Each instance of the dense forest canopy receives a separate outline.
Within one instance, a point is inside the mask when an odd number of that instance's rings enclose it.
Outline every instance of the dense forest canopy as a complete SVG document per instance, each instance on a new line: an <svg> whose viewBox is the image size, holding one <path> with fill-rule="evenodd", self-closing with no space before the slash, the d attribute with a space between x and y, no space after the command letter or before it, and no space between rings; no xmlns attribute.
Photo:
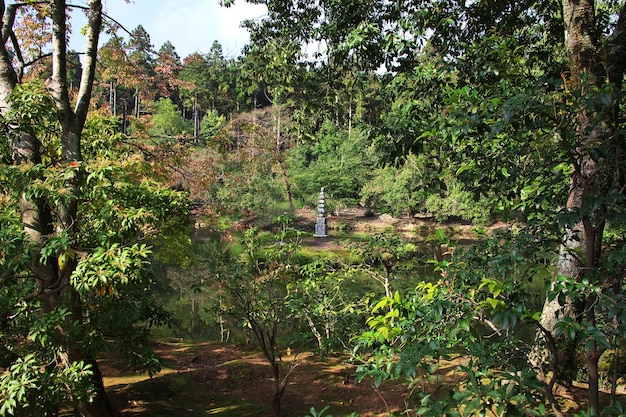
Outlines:
<svg viewBox="0 0 626 417"><path fill-rule="evenodd" d="M564 415L554 392L582 378L588 385L587 415L623 415L614 393L623 372L619 359L626 331L623 285L626 270L625 217L626 173L623 96L626 65L626 3L616 0L431 1L331 0L253 0L268 7L264 19L243 22L251 38L239 57L226 57L217 40L208 51L180 57L170 41L155 49L143 25L125 32L102 12L102 0L88 0L85 7L52 0L0 2L2 44L0 48L0 219L0 415L58 415L60 408L74 408L77 416L111 416L119 414L105 392L97 361L104 351L120 353L133 368L157 372L160 364L147 342L154 326L172 324L172 317L152 293L163 284L155 265L176 265L197 272L179 279L180 286L211 292L219 303L220 324L229 310L257 341L274 372L273 414L280 414L280 402L293 369L281 368L281 332L305 329L320 352L350 348L360 377L426 379L440 359L466 358L461 367L466 377L443 390L416 394L413 415ZM429 216L437 222L455 219L477 225L478 237L472 247L462 248L441 231L420 241L434 252L434 279L411 272L396 280L405 262L416 257L417 246L391 234L374 235L354 245L346 261L310 260L300 252L303 232L290 227L296 208L313 207L323 186L330 215L347 206L402 217ZM224 236L222 246L194 251L188 225L192 214ZM71 8L85 11L87 48L81 54L68 48ZM599 402L602 383L612 387L610 405ZM536 280L548 277L544 292L537 308ZM507 226L488 234L482 227L498 221ZM223 227L238 220L239 229Z"/></svg>

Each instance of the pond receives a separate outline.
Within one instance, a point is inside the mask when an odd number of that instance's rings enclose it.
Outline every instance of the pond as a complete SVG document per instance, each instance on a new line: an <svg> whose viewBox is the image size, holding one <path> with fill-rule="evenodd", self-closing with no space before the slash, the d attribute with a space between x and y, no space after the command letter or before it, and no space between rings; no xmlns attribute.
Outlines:
<svg viewBox="0 0 626 417"><path fill-rule="evenodd" d="M250 335L246 333L240 320L228 314L227 298L220 289L211 284L220 279L227 279L230 273L227 269L233 265L218 262L225 254L240 251L232 236L204 228L194 228L192 234L194 261L190 266L184 268L173 265L159 265L156 275L161 285L158 298L173 314L177 323L174 327L154 329L153 336L161 338L173 337L191 340L227 341L239 343L249 340ZM390 282L393 290L412 288L420 281L436 282L441 276L429 261L435 256L440 256L441 247L415 234L407 239L415 246L415 254L397 261L390 270ZM306 261L318 257L335 259L335 267L345 263L355 265L355 259L351 258L349 245L366 242L371 236L349 232L321 238L309 237L302 240L300 257ZM372 302L385 294L380 278L385 275L385 268L375 262L369 262L375 274L365 273L353 278L355 282L347 291L354 297L368 297ZM532 300L528 300L529 307L540 311L543 302L545 281L550 277L551 269L548 264L543 272L531 277ZM459 243L465 247L469 247L478 241L465 239ZM358 274L357 267L353 266L351 271Z"/></svg>

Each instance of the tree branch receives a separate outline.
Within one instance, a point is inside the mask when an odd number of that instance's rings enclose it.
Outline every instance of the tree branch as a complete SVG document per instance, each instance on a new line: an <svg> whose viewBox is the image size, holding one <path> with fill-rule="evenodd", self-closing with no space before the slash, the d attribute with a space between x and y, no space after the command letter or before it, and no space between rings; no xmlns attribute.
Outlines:
<svg viewBox="0 0 626 417"><path fill-rule="evenodd" d="M129 35L133 33L130 31L123 25L117 20L113 18L109 15L103 12L101 14L103 18L107 18L105 19L114 23L114 24L125 32ZM68 4L67 7L72 8L79 9L87 11L90 11L90 7L74 4Z"/></svg>
<svg viewBox="0 0 626 417"><path fill-rule="evenodd" d="M66 120L71 117L71 109L69 101L69 93L67 87L67 73L66 54L67 40L66 11L65 0L54 0L52 11L52 75L48 82L49 89L54 99L60 115L62 124L67 124Z"/></svg>
<svg viewBox="0 0 626 417"><path fill-rule="evenodd" d="M1 33L2 39L2 43L4 46L12 33L17 9L17 4L11 4L6 7L3 0L0 5L3 19L3 25Z"/></svg>
<svg viewBox="0 0 626 417"><path fill-rule="evenodd" d="M551 358L552 376L549 382L544 388L544 393L549 401L556 415L562 417L563 415L561 408L554 396L553 389L554 391L554 386L559 376L558 363L558 353L555 340L551 332L544 327L539 321L533 320L534 324L539 328L546 341Z"/></svg>
<svg viewBox="0 0 626 417"><path fill-rule="evenodd" d="M24 61L20 46L16 36L12 29L10 32L10 37L13 47L15 53L15 57L18 62L17 67L17 74L18 82L21 82L26 65Z"/></svg>
<svg viewBox="0 0 626 417"><path fill-rule="evenodd" d="M0 105L5 106L9 106L8 97L17 83L17 77L14 69L11 63L11 59L7 50L4 41L0 46ZM5 14L6 9L4 0L0 0L0 21L2 24L1 32L3 39L6 32L8 37L9 29L12 29L12 22L10 17L10 13ZM6 109L0 109L3 111Z"/></svg>
<svg viewBox="0 0 626 417"><path fill-rule="evenodd" d="M102 0L90 0L89 5L89 14L87 32L87 42L79 91L75 109L78 124L82 127L86 119L94 81L97 59L98 46L99 36L102 25Z"/></svg>

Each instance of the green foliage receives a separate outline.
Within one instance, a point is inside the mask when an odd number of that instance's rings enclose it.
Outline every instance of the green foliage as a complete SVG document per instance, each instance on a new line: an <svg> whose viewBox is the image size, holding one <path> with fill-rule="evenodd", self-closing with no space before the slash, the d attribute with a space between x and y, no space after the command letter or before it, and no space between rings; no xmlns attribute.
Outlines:
<svg viewBox="0 0 626 417"><path fill-rule="evenodd" d="M220 186L215 188L214 200L218 208L223 209L226 213L236 212L242 215L257 213L265 220L261 224L267 225L278 214L289 209L284 205L285 198L283 185L271 173L271 167L267 167L269 161L265 160L254 164L260 169L255 173L246 171L240 163L228 164L229 174Z"/></svg>
<svg viewBox="0 0 626 417"><path fill-rule="evenodd" d="M312 334L316 341L318 351L322 355L326 355L338 349L344 348L354 333L359 330L359 325L366 311L366 304L365 299L367 292L358 292L359 284L354 275L337 266L334 262L323 260L314 260L304 264L300 265L298 269L298 279L288 285L288 294L287 301L291 317L301 322L303 326L307 326L309 330L308 340Z"/></svg>
<svg viewBox="0 0 626 417"><path fill-rule="evenodd" d="M367 324L370 329L357 338L353 353L358 364L359 379L370 375L378 385L385 379L405 376L411 384L424 384L429 380L435 394L425 394L411 401L417 406L416 413L430 415L462 415L494 412L498 415L533 413L542 402L542 385L537 381L535 373L528 368L523 354L526 344L523 334L524 322L533 319L536 305L541 303L540 295L533 304L527 277L543 270L542 259L530 263L525 255L532 252L525 243L511 239L511 231L505 231L464 251L455 248L452 243L439 232L439 242L450 249L441 259L431 261L442 278L433 282L422 281L413 288L402 292L397 291L373 304ZM458 366L464 378L452 381L437 375L444 365ZM532 236L518 236L528 239Z"/></svg>
<svg viewBox="0 0 626 417"><path fill-rule="evenodd" d="M354 206L361 200L361 190L363 186L369 179L373 163L368 159L367 142L362 132L354 132L348 137L347 132L339 130L329 122L325 122L319 134L315 143L307 145L301 144L296 147L289 157L290 177L294 185L293 190L294 198L304 203L312 206L317 204L316 198L321 187L325 187L327 198L327 203Z"/></svg>
<svg viewBox="0 0 626 417"><path fill-rule="evenodd" d="M453 180L448 185L445 191L429 195L425 200L424 207L428 212L432 213L438 221L446 221L451 217L455 217L466 221L470 221L478 225L487 225L493 218L491 211L493 203L490 199L477 197L467 190L457 180Z"/></svg>
<svg viewBox="0 0 626 417"><path fill-rule="evenodd" d="M133 368L148 371L151 375L159 370L160 363L147 344L148 329L153 325L171 323L171 317L155 302L150 290L153 284L149 262L153 256L154 244L161 243L160 230L185 229L188 203L186 194L172 190L157 179L152 166L134 149L124 144L124 137L115 133L120 125L117 119L96 113L91 116L83 133L83 160L61 164L56 112L49 107L52 103L37 85L26 85L16 90L11 123L31 123L31 132L42 140L42 163L2 166L0 172L2 180L0 212L2 223L0 230L0 284L2 320L0 335L0 353L5 371L2 375L0 396L2 414L50 415L62 404L72 405L80 401L88 401L96 393L94 363L71 362L69 349L79 349L89 357L97 357L103 350L118 349ZM51 211L50 226L56 231L39 242L28 241L18 210L21 197L49 207L63 207L75 203L77 216L72 225L63 224L59 212ZM54 285L66 286L62 297L73 297L67 307L50 305L39 275L33 267L38 261L42 267L53 268L60 280L45 291L55 291Z"/></svg>
<svg viewBox="0 0 626 417"><path fill-rule="evenodd" d="M381 284L384 293L389 295L395 290L403 289L407 282L414 282L412 274L416 273L415 268L410 266L411 262L416 265L419 254L418 246L403 239L393 232L387 231L370 235L362 241L351 242L346 245L353 256L352 258L351 273L358 274L362 273L375 282Z"/></svg>
<svg viewBox="0 0 626 417"><path fill-rule="evenodd" d="M407 215L411 217L423 208L423 203L426 198L428 186L426 179L427 174L423 162L423 156L418 157L410 155L401 167L382 167L375 170L374 175L363 187L361 193L364 204L368 207L385 213L389 213L395 217Z"/></svg>
<svg viewBox="0 0 626 417"><path fill-rule="evenodd" d="M46 416L53 408L55 404L66 402L72 403L89 398L94 389L91 385L91 367L81 362L55 367L50 366L49 362L43 362L34 354L29 354L16 360L0 377L0 416L26 415L39 416Z"/></svg>
<svg viewBox="0 0 626 417"><path fill-rule="evenodd" d="M223 122L220 118L246 100L255 106L285 103L294 123L285 123L280 114L249 123L234 122L223 143L224 158L211 160L209 177L216 178L202 195L219 211L239 216L256 215L260 225L283 234L279 239L253 233L245 236L245 250L232 271L222 265L216 270L238 282L243 295L246 283L257 293L266 289L276 300L292 302L289 313L305 322L322 343L330 343L319 329L325 326L334 335L350 303L342 299L359 274L371 274L384 283L387 296L374 305L368 333L358 340L358 349L378 348L363 369L378 380L403 373L412 378L434 374L433 364L462 354L470 360L462 364L465 380L453 386L449 396L441 390L420 397L415 413L427 415L494 414L503 415L546 414L537 397L541 387L523 363L542 302L544 282L554 260L574 259L567 276L557 278L548 299L583 306L573 317L560 316L554 333L576 343L592 359L604 350L617 347L625 336L622 287L625 260L624 217L623 111L616 100L623 94L621 61L612 55L621 52L612 33L624 19L619 1L595 2L595 16L580 27L589 27L597 70L575 63L581 54L564 46L565 8L557 1L495 2L405 2L401 5L375 0L360 0L300 3L266 0L267 18L245 23L252 37L241 61L225 61L219 44L214 44L209 54L189 57L183 70L181 95L186 107L205 114L200 134L207 140ZM114 215L105 215L81 205L93 220L93 236L85 232L80 242L90 253L81 254L71 236L60 232L50 239L39 258L52 263L93 262L93 269L84 268L87 288L101 282L127 285L142 279L127 271L140 269L150 255L140 241L153 241L152 227L178 212L177 199L143 176L146 165L133 163L128 177L100 160L70 167L55 166L59 154L51 152L42 163L24 170L2 169L3 191L50 201L72 202L74 198L63 185L78 172L93 176L85 185L93 207L106 207ZM291 212L291 193L299 204L313 206L320 187L327 189L327 209L357 204L398 215L430 210L440 222L452 216L483 225L493 220L521 221L510 230L498 231L468 250L459 251L441 235L431 241L438 256L432 263L442 279L438 281L415 273L403 284L388 281L414 253L394 236L381 235L361 245L363 264L344 273L329 262L309 262L289 251L286 220L279 215ZM44 147L58 140L45 94L19 93L14 100L26 103L7 121L27 129L39 126ZM17 206L14 200L3 206L6 276L22 276L28 246L13 224ZM150 70L149 37L138 27L131 42L132 60ZM181 134L164 131L176 125L171 103L159 103L154 123L159 135ZM326 49L307 56L301 45L324 44ZM114 258L121 260L96 279L99 270ZM272 304L262 297L257 307L270 312ZM269 314L255 313L256 320L279 320ZM555 249L559 243L565 247L559 259ZM108 158L94 146L89 152ZM598 73L575 74L577 68Z"/></svg>
<svg viewBox="0 0 626 417"><path fill-rule="evenodd" d="M15 126L40 138L42 145L47 152L53 154L46 156L59 155L59 127L55 119L54 106L51 98L45 91L43 84L39 80L34 80L17 86L11 93L11 99L13 106L11 110L7 115L3 123Z"/></svg>
<svg viewBox="0 0 626 417"><path fill-rule="evenodd" d="M201 140L205 143L209 143L214 140L215 137L218 133L226 124L226 117L219 115L214 109L205 115L201 122L200 127L200 136Z"/></svg>
<svg viewBox="0 0 626 417"><path fill-rule="evenodd" d="M268 227L278 214L291 212L293 208L289 199L290 180L286 175L286 169L284 165L285 139L278 137L274 127L284 123L280 108L260 111L243 116L224 127L220 133L220 139L227 138L223 143L216 143L214 159L198 167L202 176L199 196L212 205L213 210L224 215L257 216L261 227ZM216 177L204 185L207 164Z"/></svg>
<svg viewBox="0 0 626 417"><path fill-rule="evenodd" d="M193 133L193 128L190 122L183 118L178 108L170 99L160 98L158 102L154 105L155 109L155 113L152 117L149 132L152 136L163 137L174 137L183 136L187 134Z"/></svg>
<svg viewBox="0 0 626 417"><path fill-rule="evenodd" d="M194 53L185 58L179 75L180 87L179 92L185 108L194 111L199 116L205 113L209 114L214 111L220 115L231 115L241 109L248 108L244 105L248 94L243 92L248 88L247 83L241 83L241 60L225 59L222 47L218 41L214 41L209 52L205 54Z"/></svg>
<svg viewBox="0 0 626 417"><path fill-rule="evenodd" d="M239 318L243 320L243 325L252 334L273 372L274 383L272 410L275 415L280 414L280 401L295 366L283 363L280 353L287 347L287 337L292 330L289 320L287 297L290 284L297 278L297 266L292 262L300 245L301 233L285 225L278 234L265 237L255 228L246 230L242 238L245 252L241 254L237 267L225 281L221 279L219 283L228 295L233 308Z"/></svg>

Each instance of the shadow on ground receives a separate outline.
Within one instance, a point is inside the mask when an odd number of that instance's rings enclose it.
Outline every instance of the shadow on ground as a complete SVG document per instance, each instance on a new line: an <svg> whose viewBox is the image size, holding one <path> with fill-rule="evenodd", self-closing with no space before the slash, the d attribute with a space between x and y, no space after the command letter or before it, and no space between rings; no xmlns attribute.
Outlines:
<svg viewBox="0 0 626 417"><path fill-rule="evenodd" d="M116 368L111 363L103 365L107 389L125 416L160 417L187 416L256 417L269 416L274 382L269 368L260 354L238 345L198 343L157 343L156 350L164 359L164 370L152 378ZM310 353L302 353L284 358L286 362L297 361L298 365L283 398L283 414L287 417L308 415L313 406L317 411L329 405L327 413L336 417L346 416L356 411L361 416L385 415L403 410L406 393L405 385L398 383L384 384L376 389L371 382L355 384L352 377L353 369L345 363L345 356L321 361Z"/></svg>

